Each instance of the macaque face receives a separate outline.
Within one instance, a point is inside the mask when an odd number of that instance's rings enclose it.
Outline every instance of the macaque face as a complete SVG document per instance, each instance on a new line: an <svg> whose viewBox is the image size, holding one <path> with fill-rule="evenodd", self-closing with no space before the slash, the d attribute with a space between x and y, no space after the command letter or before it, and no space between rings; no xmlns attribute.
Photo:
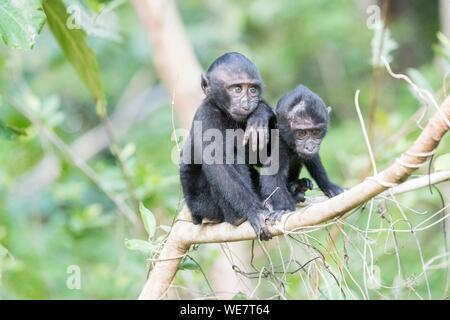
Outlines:
<svg viewBox="0 0 450 320"><path fill-rule="evenodd" d="M205 81L206 85L206 89L209 95L217 104L220 108L226 112L236 121L241 122L245 121L248 117L256 108L260 100L262 88L262 84L260 79L252 77L252 75L245 72L236 73L232 73L224 67L219 67L218 69L208 75L208 81Z"/></svg>
<svg viewBox="0 0 450 320"><path fill-rule="evenodd" d="M312 123L307 125L304 120L302 124L296 123L291 126L294 135L296 152L300 155L305 158L310 158L315 155L319 153L321 143L324 136L326 132L325 125L320 123L316 124Z"/></svg>

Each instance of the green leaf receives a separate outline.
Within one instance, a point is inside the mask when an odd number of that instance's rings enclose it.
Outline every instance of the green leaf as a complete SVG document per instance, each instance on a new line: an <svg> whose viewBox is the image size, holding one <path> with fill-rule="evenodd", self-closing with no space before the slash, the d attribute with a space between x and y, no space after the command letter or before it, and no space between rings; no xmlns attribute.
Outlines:
<svg viewBox="0 0 450 320"><path fill-rule="evenodd" d="M183 259L179 266L179 270L199 270L199 268L198 264L193 261L190 257L185 257L187 258Z"/></svg>
<svg viewBox="0 0 450 320"><path fill-rule="evenodd" d="M45 16L42 10L39 0L2 0L0 3L0 35L3 41L8 46L23 49L29 49L33 47L36 41L38 35L42 29L45 21Z"/></svg>
<svg viewBox="0 0 450 320"><path fill-rule="evenodd" d="M142 254L146 256L150 256L155 252L155 248L150 242L138 239L125 239L125 245L128 249L141 252Z"/></svg>
<svg viewBox="0 0 450 320"><path fill-rule="evenodd" d="M140 202L139 208L141 217L143 221L145 229L147 232L149 236L149 238L151 238L155 235L156 229L156 221L154 215L149 209L145 208L143 204L141 203Z"/></svg>
<svg viewBox="0 0 450 320"><path fill-rule="evenodd" d="M9 125L4 124L1 120L0 122L0 138L4 138L10 140L11 140L18 137L19 136L25 136L26 134L27 133L23 130L19 128L14 127Z"/></svg>
<svg viewBox="0 0 450 320"><path fill-rule="evenodd" d="M97 13L100 12L104 5L100 2L102 1L92 0L85 0L84 2L86 3L88 7L97 12Z"/></svg>
<svg viewBox="0 0 450 320"><path fill-rule="evenodd" d="M450 170L450 153L446 153L446 154L440 156L436 159L434 163L434 167L435 171L441 171Z"/></svg>
<svg viewBox="0 0 450 320"><path fill-rule="evenodd" d="M100 77L98 63L94 53L87 44L85 32L81 29L69 29L66 23L69 17L63 2L60 0L43 0L43 5L44 11L47 17L49 27L67 59L73 66L81 79L87 87L93 97L98 101L105 101L105 97Z"/></svg>

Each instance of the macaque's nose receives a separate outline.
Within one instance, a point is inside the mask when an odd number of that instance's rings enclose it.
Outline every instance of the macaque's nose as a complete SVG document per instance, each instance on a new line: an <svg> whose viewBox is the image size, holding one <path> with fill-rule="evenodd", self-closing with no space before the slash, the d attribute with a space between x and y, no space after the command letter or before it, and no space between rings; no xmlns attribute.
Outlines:
<svg viewBox="0 0 450 320"><path fill-rule="evenodd" d="M310 152L314 152L316 148L315 144L311 142L307 142L305 145L305 147L306 151Z"/></svg>
<svg viewBox="0 0 450 320"><path fill-rule="evenodd" d="M241 107L246 111L248 111L250 109L250 105L248 103L247 99L242 99L241 102Z"/></svg>

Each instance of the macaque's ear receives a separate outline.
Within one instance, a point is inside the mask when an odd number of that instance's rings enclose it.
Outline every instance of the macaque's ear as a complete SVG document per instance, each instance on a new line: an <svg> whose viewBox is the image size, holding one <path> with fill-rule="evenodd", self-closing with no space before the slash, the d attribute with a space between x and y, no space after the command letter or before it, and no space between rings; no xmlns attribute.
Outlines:
<svg viewBox="0 0 450 320"><path fill-rule="evenodd" d="M330 114L332 110L332 107L330 106L328 106L327 109L328 114Z"/></svg>
<svg viewBox="0 0 450 320"><path fill-rule="evenodd" d="M201 87L205 95L208 96L210 92L209 82L207 78L203 73L201 76Z"/></svg>

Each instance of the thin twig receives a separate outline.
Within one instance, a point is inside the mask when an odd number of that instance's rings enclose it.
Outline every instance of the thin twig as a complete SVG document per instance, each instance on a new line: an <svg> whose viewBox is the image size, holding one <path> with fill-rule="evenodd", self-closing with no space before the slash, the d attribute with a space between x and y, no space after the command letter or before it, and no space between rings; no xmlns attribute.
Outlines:
<svg viewBox="0 0 450 320"><path fill-rule="evenodd" d="M137 230L141 230L141 225L133 211L128 206L121 197L113 193L106 188L101 181L100 177L96 173L85 161L72 152L68 146L54 133L45 127L38 117L37 117L32 113L27 110L15 106L15 108L32 122L47 138L50 141L72 162L96 185L110 198L119 210L134 226Z"/></svg>

